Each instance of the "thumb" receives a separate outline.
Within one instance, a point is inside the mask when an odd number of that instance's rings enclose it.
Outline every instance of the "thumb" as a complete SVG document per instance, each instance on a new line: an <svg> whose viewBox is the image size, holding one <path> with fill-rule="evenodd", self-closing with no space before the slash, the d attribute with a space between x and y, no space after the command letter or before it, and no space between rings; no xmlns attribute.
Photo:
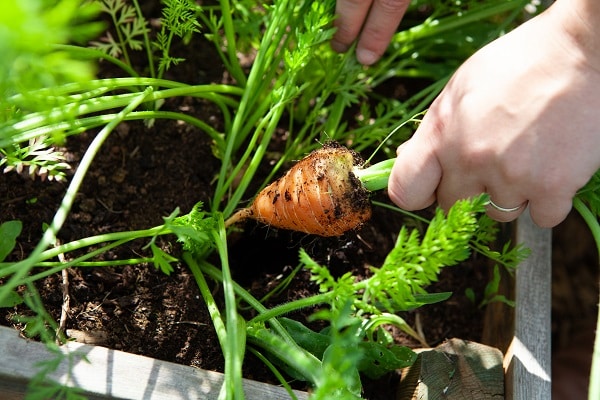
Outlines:
<svg viewBox="0 0 600 400"><path fill-rule="evenodd" d="M388 194L392 201L401 208L407 210L416 210L423 209L434 203L436 199L436 191L442 176L441 166L433 150L432 143L418 130L412 138L398 147L396 160L392 169L388 184Z"/></svg>

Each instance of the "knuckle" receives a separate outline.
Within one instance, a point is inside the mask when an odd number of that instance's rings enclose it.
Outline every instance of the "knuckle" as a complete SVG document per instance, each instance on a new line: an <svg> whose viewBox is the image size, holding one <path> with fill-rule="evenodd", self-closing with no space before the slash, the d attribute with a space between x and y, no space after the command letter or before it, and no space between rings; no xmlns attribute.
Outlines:
<svg viewBox="0 0 600 400"><path fill-rule="evenodd" d="M534 189L536 192L546 196L553 196L562 193L570 187L572 181L567 174L566 169L560 168L555 168L551 169L547 169L538 179L531 179Z"/></svg>
<svg viewBox="0 0 600 400"><path fill-rule="evenodd" d="M417 133L425 134L428 139L433 142L443 142L444 134L447 128L447 122L450 116L445 107L441 103L439 97L430 107L417 130Z"/></svg>
<svg viewBox="0 0 600 400"><path fill-rule="evenodd" d="M502 183L516 185L536 181L531 176L531 171L526 162L516 162L508 160L500 155L493 155L497 158L497 162L499 166L498 171ZM491 157L488 153L486 156Z"/></svg>
<svg viewBox="0 0 600 400"><path fill-rule="evenodd" d="M335 35L335 40L345 45L349 45L355 40L358 35L358 30L353 27L344 24L340 24L336 26L337 29Z"/></svg>

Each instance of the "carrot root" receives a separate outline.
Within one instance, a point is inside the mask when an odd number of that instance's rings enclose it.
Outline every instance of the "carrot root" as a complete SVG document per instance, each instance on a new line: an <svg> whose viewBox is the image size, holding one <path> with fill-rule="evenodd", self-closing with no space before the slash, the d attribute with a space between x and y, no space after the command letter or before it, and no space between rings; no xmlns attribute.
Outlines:
<svg viewBox="0 0 600 400"><path fill-rule="evenodd" d="M224 222L225 226L225 228L227 228L233 225L244 221L252 217L253 212L251 208L245 208L237 211L232 215Z"/></svg>
<svg viewBox="0 0 600 400"><path fill-rule="evenodd" d="M259 193L250 207L240 210L227 220L228 226L249 218L276 228L287 229L328 237L339 236L348 231L357 228L371 217L371 207L368 192L353 173L353 168L363 162L357 154L336 143L328 143L322 148L314 151L296 164L283 176L268 186Z"/></svg>

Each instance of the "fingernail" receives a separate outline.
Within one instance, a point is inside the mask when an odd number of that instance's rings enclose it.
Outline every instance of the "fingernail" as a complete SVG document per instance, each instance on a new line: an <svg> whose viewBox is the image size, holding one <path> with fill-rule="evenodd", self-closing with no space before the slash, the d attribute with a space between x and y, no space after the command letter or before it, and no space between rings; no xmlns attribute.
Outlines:
<svg viewBox="0 0 600 400"><path fill-rule="evenodd" d="M359 62L364 65L371 65L375 63L379 58L379 56L375 53L369 50L368 50L360 48L356 50L356 56Z"/></svg>

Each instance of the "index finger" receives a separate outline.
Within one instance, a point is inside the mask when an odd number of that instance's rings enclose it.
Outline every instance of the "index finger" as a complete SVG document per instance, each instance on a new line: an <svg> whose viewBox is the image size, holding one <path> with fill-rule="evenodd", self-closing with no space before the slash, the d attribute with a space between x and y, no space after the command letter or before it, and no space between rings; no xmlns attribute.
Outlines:
<svg viewBox="0 0 600 400"><path fill-rule="evenodd" d="M337 17L333 24L337 29L331 42L333 50L342 52L347 51L350 46L358 36L367 17L372 1L370 0L338 0L336 3L336 13Z"/></svg>
<svg viewBox="0 0 600 400"><path fill-rule="evenodd" d="M416 134L398 148L397 155L388 183L388 194L392 201L401 208L407 210L414 210L423 209L434 203L436 199L436 190L442 178L442 168L432 148L431 142L422 135Z"/></svg>
<svg viewBox="0 0 600 400"><path fill-rule="evenodd" d="M356 53L358 61L366 65L370 65L376 62L383 54L387 48L403 17L411 0L374 0L364 25L362 29L357 47Z"/></svg>

